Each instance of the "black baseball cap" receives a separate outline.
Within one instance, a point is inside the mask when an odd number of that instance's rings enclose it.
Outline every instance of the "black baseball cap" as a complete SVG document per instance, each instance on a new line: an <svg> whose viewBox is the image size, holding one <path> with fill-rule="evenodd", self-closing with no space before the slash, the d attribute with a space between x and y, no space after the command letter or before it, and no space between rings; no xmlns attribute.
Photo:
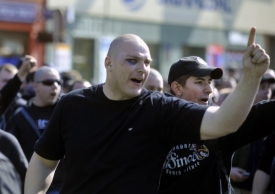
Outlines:
<svg viewBox="0 0 275 194"><path fill-rule="evenodd" d="M168 83L170 86L172 82L176 80L181 76L188 73L192 76L199 77L203 77L209 75L210 75L212 79L219 79L223 76L223 72L221 68L213 67L208 66L207 64L204 60L199 57L195 56L187 56L189 57L184 57L177 61L178 62L173 63L170 69L168 77Z"/></svg>

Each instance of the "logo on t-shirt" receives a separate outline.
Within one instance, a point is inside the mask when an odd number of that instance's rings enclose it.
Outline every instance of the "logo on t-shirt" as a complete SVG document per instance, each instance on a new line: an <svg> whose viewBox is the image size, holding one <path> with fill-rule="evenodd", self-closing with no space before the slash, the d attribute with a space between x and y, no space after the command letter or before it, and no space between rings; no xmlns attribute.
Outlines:
<svg viewBox="0 0 275 194"><path fill-rule="evenodd" d="M49 120L41 119L39 119L38 122L38 128L41 130L43 130L47 127Z"/></svg>
<svg viewBox="0 0 275 194"><path fill-rule="evenodd" d="M171 149L166 158L166 160L164 166L165 173L172 175L182 175L182 173L192 170L196 168L200 165L200 161L209 156L209 152L208 148L204 145L190 144L181 144L176 146L175 146Z"/></svg>

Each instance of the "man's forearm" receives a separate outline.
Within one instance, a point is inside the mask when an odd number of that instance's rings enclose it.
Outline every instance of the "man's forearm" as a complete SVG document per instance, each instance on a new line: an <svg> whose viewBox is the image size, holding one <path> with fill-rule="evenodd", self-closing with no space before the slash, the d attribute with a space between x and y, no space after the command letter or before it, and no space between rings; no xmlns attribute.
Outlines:
<svg viewBox="0 0 275 194"><path fill-rule="evenodd" d="M51 183L53 178L54 172L59 161L53 161L45 159L34 153L29 164L29 165L26 176L25 182L24 193L27 194L32 194L37 193L42 194L46 193L46 192L49 187Z"/></svg>
<svg viewBox="0 0 275 194"><path fill-rule="evenodd" d="M235 132L245 120L253 104L255 97L257 91L260 83L260 78L248 78L242 77L234 91L226 98L217 112L216 118L218 126L222 126L223 129L224 127L224 132L229 133Z"/></svg>
<svg viewBox="0 0 275 194"><path fill-rule="evenodd" d="M270 181L268 180L270 180L270 176L264 172L260 170L257 170L254 177L253 183L252 194L264 194L267 188Z"/></svg>
<svg viewBox="0 0 275 194"><path fill-rule="evenodd" d="M225 100L222 104L220 108L214 107L209 107L204 116L201 127L201 139L211 139L226 135L234 132L239 128L246 118L253 104L254 99L260 82L260 78L256 79L248 78L243 77L240 81L235 89Z"/></svg>
<svg viewBox="0 0 275 194"><path fill-rule="evenodd" d="M201 139L211 139L226 135L230 133L235 132L241 125L243 123L249 112L253 103L255 96L259 86L260 82L262 76L268 68L270 63L270 58L261 47L257 44L255 42L256 29L253 27L250 32L246 51L244 52L243 61L243 75L237 86L234 91L230 94L222 104L220 108L213 107L209 107L206 112L202 121L201 128Z"/></svg>

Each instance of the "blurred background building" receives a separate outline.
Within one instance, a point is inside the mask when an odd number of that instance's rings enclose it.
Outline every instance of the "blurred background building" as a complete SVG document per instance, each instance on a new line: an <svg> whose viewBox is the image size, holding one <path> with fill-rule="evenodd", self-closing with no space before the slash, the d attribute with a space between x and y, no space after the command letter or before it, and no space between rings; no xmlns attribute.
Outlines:
<svg viewBox="0 0 275 194"><path fill-rule="evenodd" d="M43 44L37 41L38 33L44 30L45 23L44 16L45 0L0 0L0 65L6 63L10 63L16 65L21 57L27 54L35 56L40 64L44 62L44 48Z"/></svg>
<svg viewBox="0 0 275 194"><path fill-rule="evenodd" d="M149 46L153 60L152 66L160 71L166 79L170 66L173 62L184 56L195 55L202 57L212 66L218 66L227 69L239 70L241 66L242 54L246 46L249 31L253 25L257 28L257 41L271 56L271 68L275 70L275 26L272 21L275 17L275 0L39 0L26 0L22 1L0 0L0 55L5 56L5 48L16 48L17 54L30 53L39 58L41 63L45 61L55 64L61 72L73 69L78 70L84 78L95 84L105 82L105 75L104 60L110 43L116 36L127 33L133 33L139 35ZM23 12L27 12L25 20L22 15L11 21L4 18L6 9L1 10L2 4L24 8ZM33 12L35 6L35 15Z"/></svg>

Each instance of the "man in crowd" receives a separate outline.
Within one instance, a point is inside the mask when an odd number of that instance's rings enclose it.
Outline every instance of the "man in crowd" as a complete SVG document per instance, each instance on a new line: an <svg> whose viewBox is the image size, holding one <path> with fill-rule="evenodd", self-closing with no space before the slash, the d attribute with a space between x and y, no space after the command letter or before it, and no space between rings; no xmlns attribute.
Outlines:
<svg viewBox="0 0 275 194"><path fill-rule="evenodd" d="M20 145L15 137L11 134L4 131L0 128L0 169L0 181L1 179L0 193L11 193L16 194L22 193L22 190L28 163ZM35 59L31 56L26 55L23 60L18 72L13 78L9 79L7 83L3 87L1 90L0 106L0 112L3 113L9 107L10 103L12 103L14 98L19 90L22 83L25 79L29 73L37 64Z"/></svg>
<svg viewBox="0 0 275 194"><path fill-rule="evenodd" d="M72 85L70 86L69 91L70 92L74 90L79 89L91 87L91 83L88 81L83 79L81 80L77 80L73 81Z"/></svg>
<svg viewBox="0 0 275 194"><path fill-rule="evenodd" d="M13 101L13 100L20 89L22 82L24 82L27 76L30 72L37 64L36 60L34 57L27 55L25 55L22 64L19 69L18 73L14 75L12 79L9 79L9 80L1 90L0 107L0 115L2 115L10 105Z"/></svg>
<svg viewBox="0 0 275 194"><path fill-rule="evenodd" d="M275 153L275 145L274 147L275 141L275 132L267 137L263 140L263 148L261 152L259 161L256 173L255 174L253 181L253 185L252 194L263 194L267 191L269 184L271 187L269 191L271 192L269 193L275 193L275 184L274 177L275 173L274 169L275 165L274 161Z"/></svg>
<svg viewBox="0 0 275 194"><path fill-rule="evenodd" d="M156 92L149 91L142 88L149 74L151 58L149 48L141 38L132 34L126 34L118 37L112 41L105 62L107 74L106 82L88 89L78 90L63 97L58 104L46 130L35 146L35 151L30 162L26 177L25 193L45 193L50 183L51 177L58 162L66 153L66 178L61 193L157 193L160 174L164 159L169 150L172 143L183 142L200 142L200 140L210 139L225 135L236 131L245 119L251 107L255 94L260 82L260 78L269 66L269 57L261 47L255 44L255 28L252 27L247 49L243 58L244 74L235 90L231 93L220 107L212 107L202 106ZM221 130L220 126L224 126Z"/></svg>
<svg viewBox="0 0 275 194"><path fill-rule="evenodd" d="M147 90L149 90L163 92L163 89L164 83L162 75L155 69L151 68L150 71L148 78L145 83L144 86Z"/></svg>
<svg viewBox="0 0 275 194"><path fill-rule="evenodd" d="M1 112L2 116L0 120L0 128L6 131L8 131L10 130L8 124L10 118L13 113L17 108L26 104L26 101L20 97L19 91L13 101L8 105L10 106L6 108L5 112ZM4 64L4 65L0 67L0 91L5 86L10 79L11 79L17 74L18 70L14 65L10 64Z"/></svg>
<svg viewBox="0 0 275 194"><path fill-rule="evenodd" d="M235 154L233 158L232 169L230 175L234 189L236 194L247 194L252 193L252 188L253 178L257 169L261 150L263 145L263 139L258 138L258 140L239 149ZM271 96L271 90L272 86L275 82L275 75L274 70L268 69L263 76L261 80L259 88L255 98L254 103L257 103L264 100L270 100ZM258 130L261 131L265 130L263 121L260 122L263 123L263 126L259 126ZM262 188L263 184L256 184ZM265 136L258 136L263 138L268 135L267 133ZM245 172L248 172L249 174L245 176ZM269 187L269 190L271 194L271 187ZM266 115L266 118L269 118L269 115ZM269 122L269 120L265 120L265 122ZM271 114L272 117L275 114ZM256 188L259 189L261 188Z"/></svg>
<svg viewBox="0 0 275 194"><path fill-rule="evenodd" d="M10 64L5 64L0 67L0 90L5 86L8 81L14 77L14 76L18 71L18 70L14 65Z"/></svg>
<svg viewBox="0 0 275 194"><path fill-rule="evenodd" d="M35 143L43 133L47 125L58 100L61 90L61 84L62 82L59 74L57 70L52 67L43 66L35 72L34 77L34 82L33 84L35 92L35 96L33 100L25 107L21 107L15 111L15 113L11 120L12 126L12 133L18 140L25 154L28 161L29 161L34 151L33 148ZM52 190L54 189L59 190L61 186L62 178L62 170L60 166L59 166L56 177L50 189Z"/></svg>
<svg viewBox="0 0 275 194"><path fill-rule="evenodd" d="M267 117L262 118L264 114L269 112L274 113L275 106L275 102L272 103L266 103L262 105L255 105L244 123L236 132L214 140L201 141L200 143L188 142L182 142L174 145L168 154L164 166L160 183L160 194L173 193L199 194L208 193L218 194L221 193L231 192L231 187L229 178L229 174L231 166L231 159L234 152L239 148L244 145L274 132L275 124L272 113ZM220 79L222 76L222 70L218 68L209 67L205 61L198 57L193 56L189 57L185 57L174 63L171 67L169 72L168 81L171 87L171 93L177 97L203 105L211 105L210 95L213 91L211 84L214 79ZM264 130L259 130L260 125Z"/></svg>

